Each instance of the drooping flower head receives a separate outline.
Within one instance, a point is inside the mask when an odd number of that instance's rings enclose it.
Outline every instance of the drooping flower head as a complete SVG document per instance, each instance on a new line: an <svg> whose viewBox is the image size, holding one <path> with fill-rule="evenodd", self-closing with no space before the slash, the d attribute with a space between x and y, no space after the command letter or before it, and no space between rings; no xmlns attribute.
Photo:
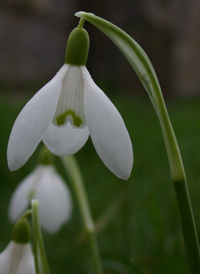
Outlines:
<svg viewBox="0 0 200 274"><path fill-rule="evenodd" d="M58 231L64 223L68 221L71 216L72 206L72 201L70 192L66 184L62 178L57 172L52 163L50 152L45 148L41 151L40 158L40 163L31 174L30 174L19 184L17 188L13 194L10 202L9 211L9 217L11 222L15 222L29 206L32 199L37 199L40 204L39 216L40 214L40 224L44 230L50 233L54 233Z"/></svg>
<svg viewBox="0 0 200 274"><path fill-rule="evenodd" d="M0 274L35 274L36 272L35 270L34 259L31 248L30 243L30 229L27 220L23 219L22 219L18 221L13 230L13 233L12 240L8 245L5 250L1 253L0 254Z"/></svg>
<svg viewBox="0 0 200 274"><path fill-rule="evenodd" d="M86 142L90 134L90 136L98 154L106 166L117 176L123 179L127 179L130 175L133 163L133 154L131 141L127 129L121 116L116 108L100 88L93 81L85 65L86 65L89 47L89 37L87 31L80 25L72 31L68 39L65 62L55 77L36 93L34 97L27 103L18 116L12 129L8 145L7 155L9 168L12 170L16 170L25 164L40 142L42 140L52 153L59 156L66 156L76 153Z"/></svg>

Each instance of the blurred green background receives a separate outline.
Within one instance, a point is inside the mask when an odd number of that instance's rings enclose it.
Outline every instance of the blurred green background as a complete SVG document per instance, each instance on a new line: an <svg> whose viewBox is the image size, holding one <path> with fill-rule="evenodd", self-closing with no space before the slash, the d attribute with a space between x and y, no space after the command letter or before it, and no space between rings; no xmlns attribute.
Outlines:
<svg viewBox="0 0 200 274"><path fill-rule="evenodd" d="M73 15L76 11L83 10L91 12L109 20L125 30L144 48L154 65L166 99L169 112L181 150L185 166L198 233L200 232L199 206L200 180L200 78L200 29L199 2L194 0L178 0L170 1L150 0L98 1L48 0L44 1L4 0L0 2L0 61L0 230L0 252L4 249L10 240L12 227L8 220L8 206L13 191L25 176L37 166L39 147L22 169L11 173L7 167L6 156L7 143L12 126L18 114L27 101L48 81L52 78L63 64L67 38L71 30L77 25L78 21ZM76 155L84 179L93 216L99 227L101 227L101 217L115 205L119 205L107 225L98 231L98 241L106 274L122 273L187 274L187 265L177 205L170 176L167 158L159 123L148 97L131 68L122 55L105 36L88 23L84 24L90 35L91 45L87 67L96 83L102 88L119 110L126 124L132 140L135 159L132 174L128 181L117 179L101 162L90 140ZM91 258L86 238L85 238L76 199L72 190L73 200L73 214L69 222L55 235L43 234L52 273L67 274L93 274ZM56 158L56 167L72 191L69 178L65 173L60 159Z"/></svg>
<svg viewBox="0 0 200 274"><path fill-rule="evenodd" d="M187 267L177 205L172 184L170 177L166 153L158 121L153 109L147 96L139 99L119 92L115 94L109 90L107 94L115 104L124 118L132 140L135 160L131 178L127 181L117 179L103 164L96 153L90 140L76 155L85 183L94 220L98 223L99 218L115 203L121 203L106 226L99 231L98 238L102 259L107 273L187 273ZM200 100L169 100L167 104L173 125L176 132L185 165L194 212L196 218L198 232L200 231L199 210L200 176L199 170L200 156L199 142L200 138L199 120L200 114ZM0 172L1 176L0 193L0 214L1 218L0 235L0 250L3 250L10 240L12 226L9 222L7 212L10 198L15 188L22 179L33 170L37 163L39 148L23 168L18 171L11 173L8 169L6 161L6 147L11 128L18 113L29 98L28 93L16 101L7 90L1 97L0 106L1 140L0 145ZM83 235L83 228L76 199L72 190L73 200L73 214L69 222L55 235L44 234L44 240L52 273L93 273L90 254L86 239ZM71 184L63 169L60 159L56 158L56 166L71 189ZM119 267L116 262L121 263L124 268Z"/></svg>

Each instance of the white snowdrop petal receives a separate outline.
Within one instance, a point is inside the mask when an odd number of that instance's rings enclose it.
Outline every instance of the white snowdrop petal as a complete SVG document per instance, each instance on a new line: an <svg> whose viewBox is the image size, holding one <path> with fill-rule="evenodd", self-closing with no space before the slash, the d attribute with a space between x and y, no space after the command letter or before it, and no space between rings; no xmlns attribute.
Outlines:
<svg viewBox="0 0 200 274"><path fill-rule="evenodd" d="M34 259L31 249L30 243L24 244L18 244L13 241L11 241L4 251L0 254L0 274L29 274L36 274L35 270Z"/></svg>
<svg viewBox="0 0 200 274"><path fill-rule="evenodd" d="M83 128L76 128L72 127L70 123L69 123L63 127L59 127L55 126L51 123L48 128L43 139L44 144L45 144L52 153L58 156L68 156L75 153L83 147L87 140L89 136L89 132L87 127Z"/></svg>
<svg viewBox="0 0 200 274"><path fill-rule="evenodd" d="M26 243L28 244L22 245L22 254L21 259L19 263L18 269L16 273L17 274L35 274L35 268L34 259L31 248L30 243Z"/></svg>
<svg viewBox="0 0 200 274"><path fill-rule="evenodd" d="M8 166L12 171L18 169L25 164L36 148L38 144L42 139L53 117L56 107L60 93L62 85L62 80L68 69L68 65L63 65L63 66L53 79L49 82L33 96L31 100L27 103L18 116L13 126L9 140L7 151Z"/></svg>
<svg viewBox="0 0 200 274"><path fill-rule="evenodd" d="M31 197L34 193L34 187L40 172L38 168L37 168L29 175L19 184L17 188L12 195L9 207L9 217L11 221L12 222L13 222L17 221L20 216L22 215L25 210L29 205Z"/></svg>
<svg viewBox="0 0 200 274"><path fill-rule="evenodd" d="M10 274L11 264L11 256L13 248L13 242L10 242L8 246L6 247L4 251L0 253L0 274Z"/></svg>
<svg viewBox="0 0 200 274"><path fill-rule="evenodd" d="M72 66L70 65L68 70L64 78L63 77L62 89L60 95L55 113L53 120L54 125L59 126L65 126L69 121L73 127L83 128L85 127L84 104L84 84L80 66Z"/></svg>
<svg viewBox="0 0 200 274"><path fill-rule="evenodd" d="M121 116L116 108L109 99L99 87L95 84L85 66L82 69L85 85L85 101L84 99L85 108L86 122L89 129L90 135L96 150L98 154L104 163L114 174L120 178L124 179L128 179L130 175L132 169L133 161L133 154L131 141L127 130L123 120Z"/></svg>
<svg viewBox="0 0 200 274"><path fill-rule="evenodd" d="M35 197L39 202L39 210L41 226L49 233L53 233L57 232L60 228L69 218L71 214L72 206L71 196L69 190L66 185L62 178L58 175L53 166L43 166L43 172L40 179L40 183L36 190Z"/></svg>
<svg viewBox="0 0 200 274"><path fill-rule="evenodd" d="M13 241L12 240L13 246L13 247L11 255L11 266L10 273L12 273L13 274L17 272L23 252L23 245L17 243Z"/></svg>

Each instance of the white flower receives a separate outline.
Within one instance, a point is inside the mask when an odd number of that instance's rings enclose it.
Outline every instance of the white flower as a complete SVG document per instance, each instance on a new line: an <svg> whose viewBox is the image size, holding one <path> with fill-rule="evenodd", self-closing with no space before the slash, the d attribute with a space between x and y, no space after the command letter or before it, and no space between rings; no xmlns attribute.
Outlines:
<svg viewBox="0 0 200 274"><path fill-rule="evenodd" d="M11 241L5 250L1 253L0 254L0 274L36 274L35 270L33 254L32 253L30 243L23 244L19 244L13 241Z"/></svg>
<svg viewBox="0 0 200 274"><path fill-rule="evenodd" d="M40 221L41 225L46 231L50 233L54 233L58 231L63 224L69 219L71 215L72 205L71 196L66 184L56 171L52 165L39 165L34 171L23 180L17 188L13 195L11 199L9 210L9 217L12 222L14 222L21 216L25 209L29 206L31 199L37 199L39 202L39 207Z"/></svg>
<svg viewBox="0 0 200 274"><path fill-rule="evenodd" d="M125 125L121 116L116 108L100 88L94 82L85 66L75 66L64 64L55 77L40 90L35 95L26 105L22 110L16 120L11 133L8 145L7 155L9 168L14 171L24 165L36 148L42 139L51 152L59 156L67 156L76 153L85 143L90 135L95 148L98 154L106 166L117 176L123 179L127 179L130 175L133 163L133 154L131 141Z"/></svg>

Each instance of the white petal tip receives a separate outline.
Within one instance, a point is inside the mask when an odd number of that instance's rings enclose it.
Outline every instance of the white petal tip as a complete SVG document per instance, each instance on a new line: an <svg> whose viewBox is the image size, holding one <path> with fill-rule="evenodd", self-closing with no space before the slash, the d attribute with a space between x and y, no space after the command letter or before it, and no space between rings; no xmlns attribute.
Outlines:
<svg viewBox="0 0 200 274"><path fill-rule="evenodd" d="M121 178L121 179L126 180L128 180L131 175L131 173L132 169L131 167L131 171L130 171L127 173L122 175Z"/></svg>
<svg viewBox="0 0 200 274"><path fill-rule="evenodd" d="M126 180L128 180L131 175L132 170L133 166L133 157L130 158L132 159L128 160L130 161L126 163L126 166L121 166L121 168L117 170L117 173L115 169L115 172L113 172L115 175L121 179Z"/></svg>
<svg viewBox="0 0 200 274"><path fill-rule="evenodd" d="M16 171L20 168L20 167L13 165L12 165L8 163L8 167L11 172Z"/></svg>
<svg viewBox="0 0 200 274"><path fill-rule="evenodd" d="M118 176L119 178L126 181L127 180L128 180L131 174L132 173L127 174L129 175L125 174Z"/></svg>
<svg viewBox="0 0 200 274"><path fill-rule="evenodd" d="M42 221L42 218L41 221L41 225L42 227L47 233L52 234L58 233L59 231L62 227L63 226L68 222L71 217L71 210L70 208L70 212L66 213L69 215L66 215L64 219L58 220L53 221L55 222L49 222L49 224L48 225Z"/></svg>
<svg viewBox="0 0 200 274"><path fill-rule="evenodd" d="M61 228L64 224L63 223L61 224L55 228L56 227L50 227L52 226L45 227L47 226L42 225L43 230L49 234L54 234L58 233Z"/></svg>
<svg viewBox="0 0 200 274"><path fill-rule="evenodd" d="M7 157L7 161L8 167L11 172L14 171L18 170L18 169L22 166L18 164L16 160L12 159L12 157L8 156Z"/></svg>
<svg viewBox="0 0 200 274"><path fill-rule="evenodd" d="M18 158L20 157L17 157L13 147L9 147L9 146L8 144L7 155L7 161L8 167L10 170L11 171L15 171L22 167L26 162L27 161L23 161Z"/></svg>

